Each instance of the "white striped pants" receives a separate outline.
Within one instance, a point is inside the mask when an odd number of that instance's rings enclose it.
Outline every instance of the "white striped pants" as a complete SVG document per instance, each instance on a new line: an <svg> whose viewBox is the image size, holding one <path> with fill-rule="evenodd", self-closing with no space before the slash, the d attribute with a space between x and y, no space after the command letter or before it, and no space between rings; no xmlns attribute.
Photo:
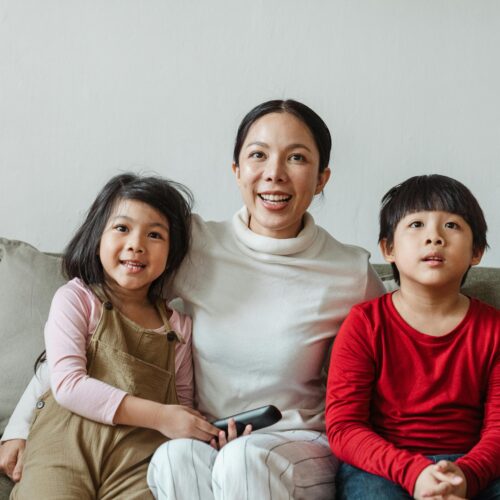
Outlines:
<svg viewBox="0 0 500 500"><path fill-rule="evenodd" d="M335 498L335 476L338 466L338 461L332 454L325 434L315 431L298 430L267 433L255 433L233 440L218 452L203 442L190 439L177 439L166 442L155 452L148 470L148 484L156 499L165 500L274 500L302 499L306 500L331 500Z"/></svg>

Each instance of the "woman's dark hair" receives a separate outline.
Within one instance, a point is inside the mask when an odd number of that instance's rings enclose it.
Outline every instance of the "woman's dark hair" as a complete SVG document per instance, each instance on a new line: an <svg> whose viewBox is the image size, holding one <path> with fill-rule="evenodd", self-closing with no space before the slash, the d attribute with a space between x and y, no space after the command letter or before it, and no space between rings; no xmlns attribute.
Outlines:
<svg viewBox="0 0 500 500"><path fill-rule="evenodd" d="M154 303L161 295L163 285L173 276L180 266L189 249L190 241L191 210L193 203L193 196L189 189L182 184L154 176L142 176L131 173L124 173L110 179L99 193L88 211L84 221L65 249L62 263L63 271L68 279L79 278L88 285L104 285L105 279L103 268L98 253L101 238L114 206L121 200L136 200L146 203L164 216L169 224L169 251L166 268L162 274L152 283L148 291L148 297ZM45 360L45 350L35 362L35 372L39 363Z"/></svg>
<svg viewBox="0 0 500 500"><path fill-rule="evenodd" d="M399 222L408 214L421 211L443 211L459 215L467 222L471 229L473 237L473 252L484 251L488 246L486 237L487 227L483 212L477 200L468 188L457 180L443 175L433 174L412 177L390 189L383 197L381 201L379 243L385 239L389 248L393 245L395 231ZM399 272L395 264L391 264L395 281L399 284ZM464 275L462 283L466 280Z"/></svg>
<svg viewBox="0 0 500 500"><path fill-rule="evenodd" d="M319 173L323 172L328 166L332 144L331 136L328 128L324 121L309 107L295 100L287 99L289 100L271 100L261 104L252 109L243 119L239 126L236 137L233 155L233 161L238 166L240 152L249 130L253 123L263 116L272 113L288 113L293 115L304 123L309 129L314 139L319 152Z"/></svg>

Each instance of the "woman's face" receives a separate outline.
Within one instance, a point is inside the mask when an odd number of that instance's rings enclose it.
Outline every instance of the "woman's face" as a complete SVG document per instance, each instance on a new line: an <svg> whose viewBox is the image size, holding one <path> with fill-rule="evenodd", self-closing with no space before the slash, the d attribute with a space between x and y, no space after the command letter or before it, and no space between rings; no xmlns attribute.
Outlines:
<svg viewBox="0 0 500 500"><path fill-rule="evenodd" d="M233 170L245 204L250 216L249 228L257 234L280 239L295 237L301 230L303 217L314 196L322 191L330 176L329 168L319 173L319 153L312 134L308 127L293 115L285 112L267 114L256 120L250 128L241 149L239 157L239 165L233 164Z"/></svg>

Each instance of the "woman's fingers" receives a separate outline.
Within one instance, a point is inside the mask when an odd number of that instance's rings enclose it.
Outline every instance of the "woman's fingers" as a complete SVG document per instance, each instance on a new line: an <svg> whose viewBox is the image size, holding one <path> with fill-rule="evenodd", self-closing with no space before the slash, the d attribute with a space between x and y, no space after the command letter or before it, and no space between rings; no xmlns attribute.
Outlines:
<svg viewBox="0 0 500 500"><path fill-rule="evenodd" d="M251 434L252 430L252 426L251 424L247 424L244 431L242 435L247 435Z"/></svg>

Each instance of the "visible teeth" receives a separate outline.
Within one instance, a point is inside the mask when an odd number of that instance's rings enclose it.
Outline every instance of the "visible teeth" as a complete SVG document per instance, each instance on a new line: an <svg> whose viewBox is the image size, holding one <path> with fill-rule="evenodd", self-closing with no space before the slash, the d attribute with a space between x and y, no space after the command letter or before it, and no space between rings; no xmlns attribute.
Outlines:
<svg viewBox="0 0 500 500"><path fill-rule="evenodd" d="M268 194L260 194L261 199L266 200L264 201L279 202L288 201L291 197L290 195L286 195Z"/></svg>
<svg viewBox="0 0 500 500"><path fill-rule="evenodd" d="M143 264L130 262L125 261L123 264L130 268L139 268L146 267Z"/></svg>

